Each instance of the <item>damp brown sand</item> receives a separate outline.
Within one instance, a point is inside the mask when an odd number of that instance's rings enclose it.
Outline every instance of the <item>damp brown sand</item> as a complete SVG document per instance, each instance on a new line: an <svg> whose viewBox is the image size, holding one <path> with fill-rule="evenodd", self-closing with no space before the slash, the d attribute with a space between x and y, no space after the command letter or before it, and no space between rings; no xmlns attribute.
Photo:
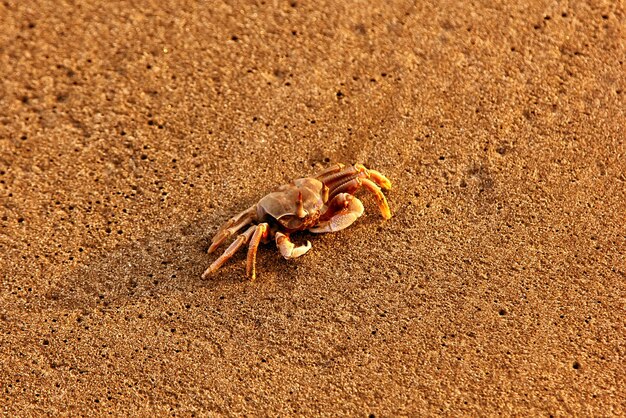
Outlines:
<svg viewBox="0 0 626 418"><path fill-rule="evenodd" d="M626 261L625 66L625 12L620 2L528 2L494 5L489 2L336 2L280 1L220 2L161 1L64 3L5 0L0 6L0 412L9 416L60 415L334 415L360 416L493 415L625 415ZM387 195L395 217L383 222L371 197L363 195L367 214L346 231L320 236L300 235L297 242L311 241L314 249L297 261L285 262L271 244L260 249L256 282L244 279L244 254L239 254L209 281L199 277L215 257L205 254L211 235L226 218L246 208L277 185L340 161L364 163L388 175L395 187Z"/></svg>

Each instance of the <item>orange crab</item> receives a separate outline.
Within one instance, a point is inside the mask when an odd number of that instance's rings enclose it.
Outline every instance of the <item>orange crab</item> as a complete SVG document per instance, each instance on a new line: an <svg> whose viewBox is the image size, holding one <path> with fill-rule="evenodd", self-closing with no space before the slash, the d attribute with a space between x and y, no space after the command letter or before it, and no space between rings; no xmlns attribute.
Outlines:
<svg viewBox="0 0 626 418"><path fill-rule="evenodd" d="M206 270L201 277L204 278L216 271L244 245L249 243L246 267L246 275L254 279L256 275L256 255L259 244L268 242L273 238L284 259L292 259L304 255L311 247L310 241L301 246L295 246L290 239L290 234L299 231L308 230L314 233L337 232L351 225L364 211L362 203L354 194L362 187L374 194L384 219L391 219L391 210L381 189L391 190L391 181L376 170L367 169L363 164L357 164L346 167L342 164L336 164L312 177L301 178L281 186L261 199L259 202L228 220L216 233L207 252L212 253L226 240L245 227L250 225Z"/></svg>

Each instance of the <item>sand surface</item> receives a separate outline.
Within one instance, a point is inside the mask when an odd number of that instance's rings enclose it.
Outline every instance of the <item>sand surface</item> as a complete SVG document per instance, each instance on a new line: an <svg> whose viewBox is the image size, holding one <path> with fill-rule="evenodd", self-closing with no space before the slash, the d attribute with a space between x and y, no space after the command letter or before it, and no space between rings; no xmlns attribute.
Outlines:
<svg viewBox="0 0 626 418"><path fill-rule="evenodd" d="M423 416L437 415L626 416L626 98L626 14L622 1L456 1L66 1L4 0L0 5L0 409L6 416L75 415ZM225 219L251 205L275 186L338 162L361 162L386 174L395 186L387 195L395 217L384 222L371 196L362 194L367 213L345 232L323 235L301 234L296 242L312 241L313 249L301 259L286 262L271 244L259 250L257 281L246 281L243 252L208 281L199 277L216 256L205 254L212 235Z"/></svg>

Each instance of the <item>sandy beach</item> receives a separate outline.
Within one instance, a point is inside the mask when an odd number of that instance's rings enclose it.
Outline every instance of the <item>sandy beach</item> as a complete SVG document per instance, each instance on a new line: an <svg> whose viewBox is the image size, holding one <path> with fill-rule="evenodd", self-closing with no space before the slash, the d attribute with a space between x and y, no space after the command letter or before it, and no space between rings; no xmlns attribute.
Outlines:
<svg viewBox="0 0 626 418"><path fill-rule="evenodd" d="M5 0L0 7L0 413L6 416L311 416L391 417L406 416L626 416L626 11L621 1L558 2L314 1L57 1ZM312 250L296 260L285 261L272 243L259 248L256 281L245 278L245 250L205 281L200 276L217 256L206 252L213 235L226 220L293 178L308 176L337 162L360 163L384 173L394 185L386 195L394 217L384 221L371 194L359 193L366 213L345 231L329 234L301 233L292 237L299 245L311 240Z"/></svg>

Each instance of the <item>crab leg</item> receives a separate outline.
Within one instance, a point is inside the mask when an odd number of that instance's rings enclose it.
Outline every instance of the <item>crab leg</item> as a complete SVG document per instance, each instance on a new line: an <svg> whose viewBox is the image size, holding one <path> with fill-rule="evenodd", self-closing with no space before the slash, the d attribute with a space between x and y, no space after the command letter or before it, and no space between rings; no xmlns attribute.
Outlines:
<svg viewBox="0 0 626 418"><path fill-rule="evenodd" d="M256 206L252 206L244 211L228 220L218 231L212 240L212 243L208 250L208 254L214 252L223 242L241 229L256 219Z"/></svg>
<svg viewBox="0 0 626 418"><path fill-rule="evenodd" d="M358 177L342 184L333 190L331 194L331 199L341 193L347 193L352 194L361 187L363 187L373 193L376 198L379 208L384 219L391 219L391 212L388 204L386 198L379 187L372 181L366 178L358 178Z"/></svg>
<svg viewBox="0 0 626 418"><path fill-rule="evenodd" d="M308 230L314 233L322 233L339 231L348 227L362 215L364 211L363 205L359 199L352 195L347 193L340 193L334 197L329 206L327 211L321 216L328 219L322 221L315 227Z"/></svg>
<svg viewBox="0 0 626 418"><path fill-rule="evenodd" d="M238 236L234 242L226 249L224 253L211 264L205 271L202 275L202 278L205 279L212 273L216 271L229 259L244 245L250 240L250 238L257 229L257 225L252 225L243 233Z"/></svg>
<svg viewBox="0 0 626 418"><path fill-rule="evenodd" d="M257 225L253 235L250 241L249 246L247 257L246 270L246 275L253 280L256 278L256 258L258 247L262 239L266 238L268 234L268 228L269 226L266 222L261 224Z"/></svg>
<svg viewBox="0 0 626 418"><path fill-rule="evenodd" d="M353 178L357 177L360 172L365 170L364 166L358 165L352 165L338 172L329 174L329 175L324 177L322 181L326 186L328 186L332 194L334 188Z"/></svg>
<svg viewBox="0 0 626 418"><path fill-rule="evenodd" d="M220 232L227 228L231 227L233 225L238 222L243 218L245 217L252 216L257 213L256 212L256 205L254 205L236 215L231 218L221 226L218 230L218 232Z"/></svg>
<svg viewBox="0 0 626 418"><path fill-rule="evenodd" d="M280 232L276 232L275 238L276 244L282 255L285 259L291 259L299 257L305 254L309 250L311 249L311 244L308 240L306 245L296 247L290 240L289 236L285 234Z"/></svg>
<svg viewBox="0 0 626 418"><path fill-rule="evenodd" d="M315 177L319 180L323 182L324 182L324 178L330 175L338 172L342 170L345 166L345 165L341 163L337 163L318 173Z"/></svg>
<svg viewBox="0 0 626 418"><path fill-rule="evenodd" d="M376 170L371 169L367 169L366 172L368 174L368 178L372 180L379 186L383 189L386 190L391 190L392 186L391 182L388 178L378 171Z"/></svg>
<svg viewBox="0 0 626 418"><path fill-rule="evenodd" d="M391 189L391 184L390 180L377 170L368 169L363 164L355 164L338 172L333 172L321 179L325 185L329 187L332 195L335 189L345 183L357 177L370 179L383 189Z"/></svg>

